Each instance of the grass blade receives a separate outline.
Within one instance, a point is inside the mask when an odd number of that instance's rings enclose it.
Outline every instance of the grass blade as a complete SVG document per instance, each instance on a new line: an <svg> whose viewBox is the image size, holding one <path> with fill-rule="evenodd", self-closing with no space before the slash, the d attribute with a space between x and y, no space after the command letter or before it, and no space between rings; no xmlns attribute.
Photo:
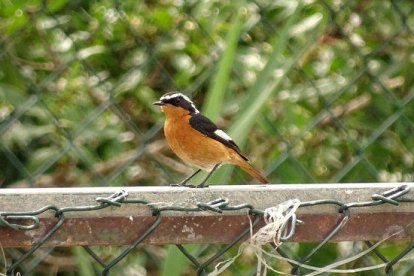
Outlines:
<svg viewBox="0 0 414 276"><path fill-rule="evenodd" d="M88 253L81 247L77 246L72 248L73 256L75 257L77 264L77 269L78 275L92 276L96 274L93 267L93 263L89 257Z"/></svg>
<svg viewBox="0 0 414 276"><path fill-rule="evenodd" d="M219 63L218 68L214 76L213 76L209 91L208 91L205 102L203 108L203 114L204 114L211 119L214 120L219 116L221 108L226 91L227 86L231 73L232 66L236 53L238 42L242 31L243 21L243 14L240 8L238 12L231 25L231 28L227 34L226 39L226 47L223 53Z"/></svg>
<svg viewBox="0 0 414 276"><path fill-rule="evenodd" d="M164 261L162 265L162 272L161 276L178 276L183 275L183 273L187 266L191 264L190 263L189 261L181 252L175 245L169 245L168 248L168 252ZM192 251L196 248L197 248L197 245L188 245L185 249Z"/></svg>
<svg viewBox="0 0 414 276"><path fill-rule="evenodd" d="M236 117L228 132L242 149L247 140L248 136L258 114L265 103L277 90L277 88L283 78L290 70L293 67L294 59L288 61L284 60L282 65L282 59L280 58L285 50L290 36L289 33L301 10L302 6L300 3L295 10L290 16L280 33L278 39L274 40L272 52L267 63L259 75L254 85L248 90L246 98L240 109L241 111ZM228 182L234 167L232 166L227 166L217 172L211 182L224 184ZM274 78L274 73L277 68L282 68L282 73L278 78Z"/></svg>

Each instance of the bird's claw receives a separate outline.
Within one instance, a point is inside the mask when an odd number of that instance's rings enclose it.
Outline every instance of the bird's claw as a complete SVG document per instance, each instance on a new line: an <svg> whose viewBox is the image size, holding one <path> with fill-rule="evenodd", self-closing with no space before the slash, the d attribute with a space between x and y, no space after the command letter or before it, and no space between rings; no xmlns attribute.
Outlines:
<svg viewBox="0 0 414 276"><path fill-rule="evenodd" d="M179 187L194 188L206 188L210 186L208 185L202 185L204 184L194 185L182 183L178 183L176 184L170 184L170 186L175 187Z"/></svg>
<svg viewBox="0 0 414 276"><path fill-rule="evenodd" d="M196 188L207 188L210 186L207 184L200 184L198 185L193 187Z"/></svg>

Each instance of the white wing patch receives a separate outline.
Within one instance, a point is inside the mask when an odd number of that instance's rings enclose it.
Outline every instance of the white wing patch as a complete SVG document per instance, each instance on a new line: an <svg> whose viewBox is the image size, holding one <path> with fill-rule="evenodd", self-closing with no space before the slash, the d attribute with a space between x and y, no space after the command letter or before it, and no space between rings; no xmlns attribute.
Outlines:
<svg viewBox="0 0 414 276"><path fill-rule="evenodd" d="M232 141L232 138L223 131L219 129L218 129L214 131L215 134L220 137L227 141Z"/></svg>

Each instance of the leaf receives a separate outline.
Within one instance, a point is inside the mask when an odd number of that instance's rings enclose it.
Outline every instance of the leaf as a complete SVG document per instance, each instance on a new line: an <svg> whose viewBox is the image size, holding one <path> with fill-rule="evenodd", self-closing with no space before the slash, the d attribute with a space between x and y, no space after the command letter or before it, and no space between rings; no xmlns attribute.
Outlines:
<svg viewBox="0 0 414 276"><path fill-rule="evenodd" d="M75 257L77 265L77 269L78 275L91 276L95 275L95 274L92 263L89 258L88 255L83 248L82 248L78 246L72 248L73 256Z"/></svg>
<svg viewBox="0 0 414 276"><path fill-rule="evenodd" d="M226 39L226 47L219 62L218 69L212 79L211 85L206 97L205 103L203 107L203 114L210 118L214 120L219 116L224 97L226 93L227 89L227 85L229 81L231 73L232 65L234 60L239 39L242 31L243 21L244 16L240 8L238 12L231 25L232 27L227 34Z"/></svg>
<svg viewBox="0 0 414 276"><path fill-rule="evenodd" d="M275 93L280 82L290 70L294 63L294 59L286 61L282 57L288 42L290 30L297 18L303 6L299 4L284 26L280 33L278 34L278 38L274 40L272 52L267 63L259 75L254 85L248 90L246 100L241 104L240 110L228 132L233 138L241 149L246 144L249 133L256 120L256 118L261 109L273 94ZM226 166L215 174L212 182L221 184L228 183L234 166ZM279 75L275 78L275 72L279 67Z"/></svg>
<svg viewBox="0 0 414 276"><path fill-rule="evenodd" d="M188 260L175 245L169 245L168 248L168 252L166 257L162 265L162 276L178 276L183 275L183 272L189 262ZM185 249L192 251L199 246L195 245L188 245Z"/></svg>

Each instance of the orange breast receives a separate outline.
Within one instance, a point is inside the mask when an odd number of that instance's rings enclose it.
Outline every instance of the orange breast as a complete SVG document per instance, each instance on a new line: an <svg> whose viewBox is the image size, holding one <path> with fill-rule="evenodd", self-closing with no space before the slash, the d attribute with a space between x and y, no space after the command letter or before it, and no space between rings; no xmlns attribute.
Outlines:
<svg viewBox="0 0 414 276"><path fill-rule="evenodd" d="M234 151L228 148L219 142L199 132L191 127L189 123L190 115L186 115L182 117L167 118L164 127L164 131L166 139L171 149L184 161L199 168L210 171L217 163L229 163L234 155Z"/></svg>

